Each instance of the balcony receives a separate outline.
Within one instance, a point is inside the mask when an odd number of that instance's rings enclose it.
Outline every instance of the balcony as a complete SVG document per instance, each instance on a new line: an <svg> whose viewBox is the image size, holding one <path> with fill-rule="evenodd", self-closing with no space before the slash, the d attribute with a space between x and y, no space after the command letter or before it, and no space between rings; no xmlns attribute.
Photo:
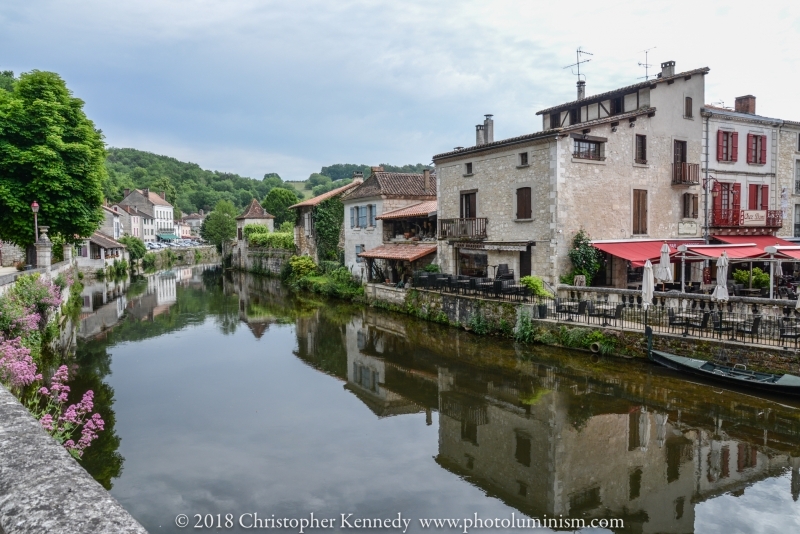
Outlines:
<svg viewBox="0 0 800 534"><path fill-rule="evenodd" d="M782 210L742 210L722 209L720 210L712 209L710 213L710 226L718 228L771 228L773 229L782 227Z"/></svg>
<svg viewBox="0 0 800 534"><path fill-rule="evenodd" d="M699 164L687 163L672 163L672 185L684 186L699 185L700 179Z"/></svg>
<svg viewBox="0 0 800 534"><path fill-rule="evenodd" d="M477 240L486 239L487 235L487 218L459 218L457 219L439 219L439 226L438 239L450 239Z"/></svg>

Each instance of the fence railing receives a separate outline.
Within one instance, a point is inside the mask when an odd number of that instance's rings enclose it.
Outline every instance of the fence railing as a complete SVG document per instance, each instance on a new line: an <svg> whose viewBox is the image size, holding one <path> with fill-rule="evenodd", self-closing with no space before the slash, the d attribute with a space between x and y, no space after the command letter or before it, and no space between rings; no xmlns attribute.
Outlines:
<svg viewBox="0 0 800 534"><path fill-rule="evenodd" d="M744 214L746 210L722 209L711 209L711 227L733 227L748 226L745 220ZM763 224L752 225L754 226L782 228L782 217L783 215L781 210L754 210L757 211L765 211L765 218Z"/></svg>
<svg viewBox="0 0 800 534"><path fill-rule="evenodd" d="M487 218L460 218L456 219L439 219L439 230L438 235L439 239L457 238L476 239L483 239L487 237Z"/></svg>
<svg viewBox="0 0 800 534"><path fill-rule="evenodd" d="M682 162L684 163L673 163L672 182L673 185L696 185L700 183L699 174L699 164L688 163Z"/></svg>

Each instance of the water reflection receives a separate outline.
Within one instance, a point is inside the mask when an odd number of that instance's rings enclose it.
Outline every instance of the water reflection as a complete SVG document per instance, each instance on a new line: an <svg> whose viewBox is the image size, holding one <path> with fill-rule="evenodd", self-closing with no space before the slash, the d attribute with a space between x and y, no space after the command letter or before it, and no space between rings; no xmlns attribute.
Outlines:
<svg viewBox="0 0 800 534"><path fill-rule="evenodd" d="M241 513L268 508L297 517L313 510L335 515L344 510L389 515L400 510L410 517L466 517L477 511L507 516L512 510L526 515L625 519L626 532L746 532L756 530L763 518L743 516L733 526L725 521L744 509L770 515L776 529L786 531L799 524L800 410L795 406L691 383L666 371L638 362L590 359L581 353L523 347L383 312L286 292L278 281L236 273L223 276L216 270L186 269L131 282L126 289L123 315L116 314L122 295L98 303L82 332L98 332L79 343L80 365L95 387L105 387L109 411L114 392L106 383L118 383L122 394L115 407L124 423L118 430L128 445L124 452L132 471L121 476L115 496L151 530L169 530L175 513ZM117 447L111 442L97 450L96 476L111 480ZM164 363L156 376L149 368Z"/></svg>

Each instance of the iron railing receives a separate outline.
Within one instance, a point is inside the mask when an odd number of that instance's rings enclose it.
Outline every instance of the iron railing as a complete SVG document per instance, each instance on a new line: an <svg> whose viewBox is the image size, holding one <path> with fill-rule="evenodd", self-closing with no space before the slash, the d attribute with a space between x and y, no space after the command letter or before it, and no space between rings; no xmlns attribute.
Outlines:
<svg viewBox="0 0 800 534"><path fill-rule="evenodd" d="M487 236L487 218L459 218L457 219L439 219L438 239L485 239Z"/></svg>
<svg viewBox="0 0 800 534"><path fill-rule="evenodd" d="M711 227L737 227L744 226L743 213L746 210L722 209L711 209ZM782 227L782 210L764 210L766 213L766 219L762 227L778 228Z"/></svg>
<svg viewBox="0 0 800 534"><path fill-rule="evenodd" d="M699 164L689 163L672 163L672 185L696 185L700 183Z"/></svg>

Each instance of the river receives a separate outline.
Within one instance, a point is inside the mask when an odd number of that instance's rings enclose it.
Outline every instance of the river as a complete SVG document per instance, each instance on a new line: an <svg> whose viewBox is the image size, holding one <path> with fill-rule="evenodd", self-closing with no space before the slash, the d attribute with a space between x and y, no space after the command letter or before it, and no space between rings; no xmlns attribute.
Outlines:
<svg viewBox="0 0 800 534"><path fill-rule="evenodd" d="M357 519L410 520L407 532L463 532L465 519L491 521L469 532L507 531L502 522L524 518L623 520L625 528L575 529L584 532L679 533L797 532L800 528L800 409L796 403L756 397L693 382L647 363L486 338L401 315L288 292L276 280L196 266L163 272L116 284L102 282L86 288L78 333L76 389L94 389L108 429L86 454L83 464L151 532L178 532L213 525L215 531L243 531L263 519L333 518L332 528L311 531L358 532L400 532L390 524L355 523ZM459 519L459 528L424 528L419 519ZM187 528L175 526L178 514L187 515Z"/></svg>

